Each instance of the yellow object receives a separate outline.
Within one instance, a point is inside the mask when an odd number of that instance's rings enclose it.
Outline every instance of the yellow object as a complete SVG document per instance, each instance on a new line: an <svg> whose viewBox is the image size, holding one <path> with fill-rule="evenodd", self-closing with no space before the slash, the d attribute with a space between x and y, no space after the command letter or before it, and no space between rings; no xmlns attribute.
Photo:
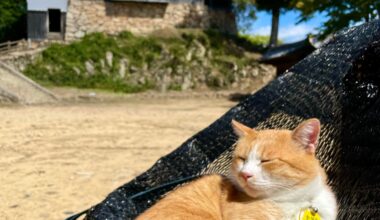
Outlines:
<svg viewBox="0 0 380 220"><path fill-rule="evenodd" d="M301 210L301 212L300 212L298 220L321 220L321 219L320 215L311 208L306 208L308 209Z"/></svg>

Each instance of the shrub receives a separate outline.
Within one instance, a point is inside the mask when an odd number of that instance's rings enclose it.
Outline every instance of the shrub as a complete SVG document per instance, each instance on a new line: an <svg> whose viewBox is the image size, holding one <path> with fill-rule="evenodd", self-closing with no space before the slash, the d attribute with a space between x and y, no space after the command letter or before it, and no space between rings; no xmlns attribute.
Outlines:
<svg viewBox="0 0 380 220"><path fill-rule="evenodd" d="M110 90L118 92L137 92L158 87L164 74L169 74L172 79L168 85L168 89L179 90L185 75L209 74L213 72L220 72L224 78L223 82L230 82L234 77L231 69L236 66L240 67L257 61L245 56L246 51L243 47L248 41L240 37L232 36L213 31L185 31L177 37L168 38L135 36L129 32L123 32L116 36L110 36L100 33L89 34L79 41L67 45L59 44L53 44L43 52L40 57L27 67L24 72L28 76L44 85L61 86L69 86L81 88L89 88ZM112 62L107 58L106 53L112 54ZM196 78L204 78L209 76L199 76ZM207 83L212 86L218 83ZM195 54L189 55L191 51Z"/></svg>
<svg viewBox="0 0 380 220"><path fill-rule="evenodd" d="M246 40L257 47L261 49L265 49L268 45L270 37L271 36L261 35L253 35L243 34L239 34L239 38L240 37ZM278 44L282 44L283 42L280 40L278 40Z"/></svg>

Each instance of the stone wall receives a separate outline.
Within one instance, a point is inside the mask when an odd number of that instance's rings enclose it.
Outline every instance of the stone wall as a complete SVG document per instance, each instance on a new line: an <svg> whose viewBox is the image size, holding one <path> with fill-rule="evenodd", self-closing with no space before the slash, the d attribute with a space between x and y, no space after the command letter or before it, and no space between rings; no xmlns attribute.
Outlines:
<svg viewBox="0 0 380 220"><path fill-rule="evenodd" d="M67 15L66 32L65 39L71 41L83 37L86 33L99 32L104 32L110 34L116 34L122 31L127 30L137 34L146 34L156 30L176 27L177 28L216 28L222 31L235 34L237 31L235 20L233 13L222 10L211 9L201 3L173 3L169 4L147 3L125 2L112 2L101 0L70 0Z"/></svg>

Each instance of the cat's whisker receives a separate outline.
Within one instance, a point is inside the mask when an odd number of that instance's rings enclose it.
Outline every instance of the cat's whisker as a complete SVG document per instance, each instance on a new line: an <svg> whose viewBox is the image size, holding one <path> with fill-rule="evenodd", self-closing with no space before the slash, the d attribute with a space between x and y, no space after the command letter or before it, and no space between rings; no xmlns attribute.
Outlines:
<svg viewBox="0 0 380 220"><path fill-rule="evenodd" d="M280 188L286 190L293 190L292 188L286 185L273 183L267 182L255 182L254 185L269 189L272 188Z"/></svg>

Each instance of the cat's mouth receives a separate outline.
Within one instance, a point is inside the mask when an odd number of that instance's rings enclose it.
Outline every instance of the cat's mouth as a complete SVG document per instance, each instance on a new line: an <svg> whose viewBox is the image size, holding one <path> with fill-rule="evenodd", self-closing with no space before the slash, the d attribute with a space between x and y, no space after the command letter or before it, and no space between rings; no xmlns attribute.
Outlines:
<svg viewBox="0 0 380 220"><path fill-rule="evenodd" d="M240 183L244 189L247 189L251 191L255 191L260 190L260 189L262 185L258 184L256 184L256 181L251 179L242 179L240 182Z"/></svg>
<svg viewBox="0 0 380 220"><path fill-rule="evenodd" d="M261 189L255 185L246 181L245 183L241 184L241 187L245 194L246 194L250 197L254 198L258 198L267 196L266 193L266 191Z"/></svg>
<svg viewBox="0 0 380 220"><path fill-rule="evenodd" d="M253 179L246 179L248 180L243 180L241 184L242 184L243 188L245 188L251 191L265 191L270 192L286 190L291 190L291 187L288 185L281 183L277 183L269 181L260 181Z"/></svg>

